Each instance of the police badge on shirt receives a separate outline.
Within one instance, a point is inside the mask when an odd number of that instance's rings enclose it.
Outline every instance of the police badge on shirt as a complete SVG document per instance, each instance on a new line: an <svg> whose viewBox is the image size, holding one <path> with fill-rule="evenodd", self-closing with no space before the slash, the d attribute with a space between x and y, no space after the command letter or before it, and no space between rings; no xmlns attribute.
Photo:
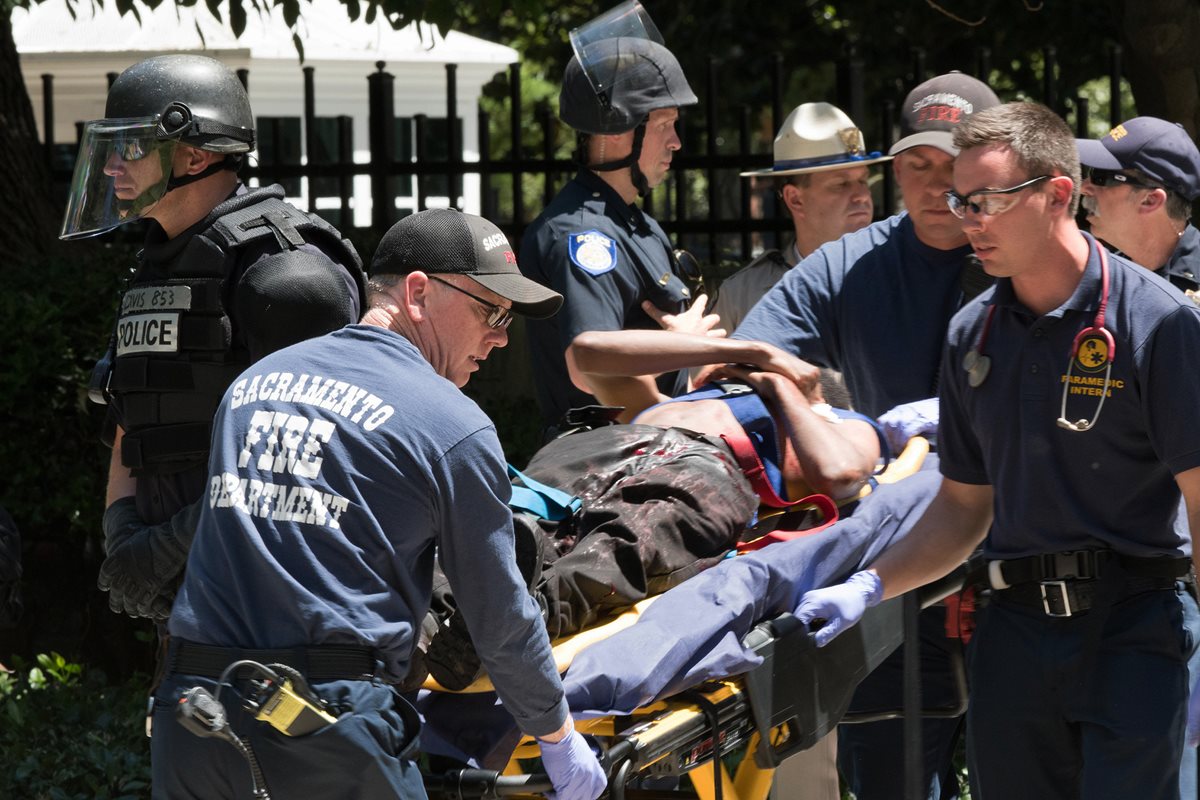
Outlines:
<svg viewBox="0 0 1200 800"><path fill-rule="evenodd" d="M617 253L614 239L594 230L569 234L568 251L571 262L577 267L590 275L597 276L613 270L617 263Z"/></svg>

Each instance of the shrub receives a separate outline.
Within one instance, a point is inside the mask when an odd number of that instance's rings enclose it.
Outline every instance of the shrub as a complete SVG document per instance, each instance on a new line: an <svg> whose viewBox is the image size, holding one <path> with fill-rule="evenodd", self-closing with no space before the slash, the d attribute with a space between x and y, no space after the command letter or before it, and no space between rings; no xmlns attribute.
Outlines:
<svg viewBox="0 0 1200 800"><path fill-rule="evenodd" d="M85 669L54 653L37 655L36 666L29 667L19 660L14 672L0 673L0 748L5 766L0 771L0 797L42 800L139 800L150 795L149 740L143 735L147 677L137 674L121 685L108 686L103 672Z"/></svg>

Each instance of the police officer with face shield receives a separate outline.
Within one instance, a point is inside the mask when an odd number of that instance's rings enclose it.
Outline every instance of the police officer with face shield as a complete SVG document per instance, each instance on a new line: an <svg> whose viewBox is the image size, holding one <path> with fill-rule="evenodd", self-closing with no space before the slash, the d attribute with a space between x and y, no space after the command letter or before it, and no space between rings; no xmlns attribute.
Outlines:
<svg viewBox="0 0 1200 800"><path fill-rule="evenodd" d="M705 316L702 297L694 300L682 266L661 226L634 203L665 179L673 156L682 146L675 130L679 107L698 103L675 56L663 45L661 35L639 3L630 0L570 33L575 55L566 67L559 102L560 119L576 131L579 171L524 233L520 251L520 266L525 275L559 292L566 299L562 310L552 319L529 322L528 336L539 405L546 425L554 426L569 409L596 403L584 377L574 366L574 338L588 330L655 329L662 327L699 333L711 329L717 320L714 315ZM639 378L627 406L647 406L663 395L674 396L686 390L686 372L671 372L660 376Z"/></svg>
<svg viewBox="0 0 1200 800"><path fill-rule="evenodd" d="M60 238L90 237L140 219L149 222L145 243L122 297L109 350L94 371L89 395L108 406L104 437L113 444L103 523L107 556L98 579L116 613L165 619L191 542L204 488L213 413L231 380L253 361L280 348L357 321L363 305L363 272L358 254L334 227L285 203L281 186L249 190L236 174L255 145L254 121L245 88L230 70L211 58L193 55L167 55L145 59L122 72L109 91L104 119L86 123Z"/></svg>

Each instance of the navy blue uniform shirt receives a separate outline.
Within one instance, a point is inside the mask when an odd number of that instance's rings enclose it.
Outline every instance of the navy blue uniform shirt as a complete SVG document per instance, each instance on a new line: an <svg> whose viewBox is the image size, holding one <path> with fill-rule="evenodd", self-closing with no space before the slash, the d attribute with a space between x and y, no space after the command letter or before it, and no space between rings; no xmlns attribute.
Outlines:
<svg viewBox="0 0 1200 800"><path fill-rule="evenodd" d="M579 390L569 379L564 352L578 335L590 330L656 329L660 327L640 306L647 299L664 311L677 313L687 309L692 297L676 266L670 241L657 222L622 197L594 173L585 169L577 174L524 233L519 254L519 267L528 277L564 295L562 310L548 320L527 320L528 340L538 401L545 425L555 424L569 408L597 403L594 397ZM686 390L687 372L670 372L659 377L658 386L662 392L672 397Z"/></svg>
<svg viewBox="0 0 1200 800"><path fill-rule="evenodd" d="M1200 290L1200 232L1189 223L1185 228L1176 247L1166 265L1156 272L1182 290Z"/></svg>
<svg viewBox="0 0 1200 800"><path fill-rule="evenodd" d="M874 418L897 405L936 395L938 365L948 323L961 304L960 272L971 247L965 246L946 251L927 246L917 238L911 219L904 212L827 243L788 272L751 310L732 338L768 341L810 362L842 371L856 409Z"/></svg>
<svg viewBox="0 0 1200 800"><path fill-rule="evenodd" d="M1200 402L1200 371L1193 365L1200 338L1200 310L1163 279L1119 256L1109 255L1111 284L1105 326L1115 338L1115 356L1104 404L1094 428L1080 433L1057 426L1064 385L1067 389L1067 419L1094 419L1105 385L1102 359L1086 346L1075 359L1071 347L1078 331L1093 325L1101 294L1101 271L1096 243L1088 236L1091 254L1078 288L1062 306L1038 318L1017 300L1006 278L966 306L952 321L943 365L939 439L942 473L955 481L995 486L995 520L984 549L989 558L1012 558L1041 553L1109 547L1132 556L1188 556L1191 551L1186 518L1178 514L1181 495L1173 475L1200 465L1200 427L1193 422ZM963 356L977 347L991 304L997 307L983 351L992 363L986 380L977 388L969 387ZM1074 360L1069 381L1068 362Z"/></svg>

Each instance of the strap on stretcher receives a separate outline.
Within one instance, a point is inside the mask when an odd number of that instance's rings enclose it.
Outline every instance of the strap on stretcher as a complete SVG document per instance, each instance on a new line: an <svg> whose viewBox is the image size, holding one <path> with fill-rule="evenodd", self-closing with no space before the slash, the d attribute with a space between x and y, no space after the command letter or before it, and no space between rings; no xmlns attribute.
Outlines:
<svg viewBox="0 0 1200 800"><path fill-rule="evenodd" d="M837 506L829 496L817 493L792 501L782 499L767 479L765 467L748 437L741 433L731 432L720 436L727 443L762 504L774 509L788 509L798 507L812 507L820 511L823 522L819 525L801 530L776 530L751 541L738 543L738 552L747 552L759 549L775 542L785 541L824 530L836 522L839 517Z"/></svg>
<svg viewBox="0 0 1200 800"><path fill-rule="evenodd" d="M735 436L721 436L730 447L763 505L780 513L788 508L809 506L820 511L824 520L820 525L798 531L776 530L751 541L738 543L738 553L744 553L759 549L769 544L816 533L826 529L838 520L838 506L856 502L871 493L874 484L891 484L918 472L930 450L929 441L920 436L911 438L901 453L890 462L885 470L874 477L873 484L866 485L856 494L836 502L826 495L814 494L791 502L781 499L766 479L765 469L748 437ZM762 512L760 519L771 514Z"/></svg>

